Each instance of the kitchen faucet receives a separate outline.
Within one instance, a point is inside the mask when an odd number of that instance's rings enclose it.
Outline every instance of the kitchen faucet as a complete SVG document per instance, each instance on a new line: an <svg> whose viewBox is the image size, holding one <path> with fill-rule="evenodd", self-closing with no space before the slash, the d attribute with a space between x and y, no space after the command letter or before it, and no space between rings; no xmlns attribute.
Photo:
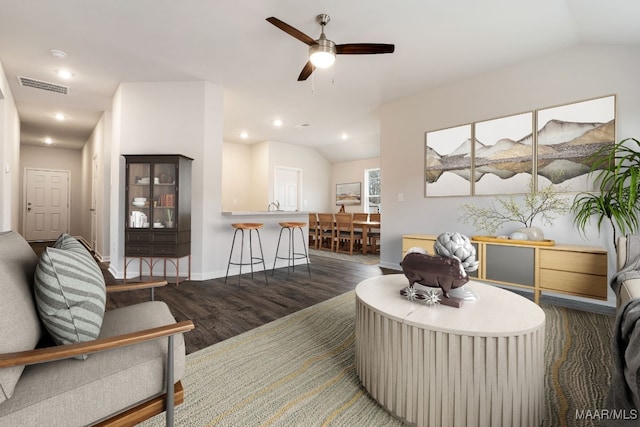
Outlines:
<svg viewBox="0 0 640 427"><path fill-rule="evenodd" d="M266 209L270 212L274 211L272 210L279 211L280 209L280 204L278 200L275 200L275 202L272 202L268 204L268 208ZM274 208L276 209L272 209L272 207Z"/></svg>

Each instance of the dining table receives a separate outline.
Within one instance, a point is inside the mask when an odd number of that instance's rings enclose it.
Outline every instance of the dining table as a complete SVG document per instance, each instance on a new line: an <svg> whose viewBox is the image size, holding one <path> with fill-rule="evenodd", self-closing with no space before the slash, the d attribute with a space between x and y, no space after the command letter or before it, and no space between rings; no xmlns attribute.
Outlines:
<svg viewBox="0 0 640 427"><path fill-rule="evenodd" d="M363 241L362 248L362 254L366 256L368 249L369 245L367 242L368 233L370 229L380 229L381 223L380 221L362 220L355 220L351 223L353 223L354 228L361 228L362 230Z"/></svg>

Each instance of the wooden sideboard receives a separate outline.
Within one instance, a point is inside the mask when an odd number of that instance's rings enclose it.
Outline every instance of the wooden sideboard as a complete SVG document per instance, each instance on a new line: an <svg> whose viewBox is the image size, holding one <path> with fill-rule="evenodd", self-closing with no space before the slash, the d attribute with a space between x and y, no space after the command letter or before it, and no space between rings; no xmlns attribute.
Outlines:
<svg viewBox="0 0 640 427"><path fill-rule="evenodd" d="M535 303L539 303L541 292L547 291L607 301L608 281L608 264L607 251L599 247L572 245L551 245L517 244L507 240L490 242L472 239L470 240L476 247L477 257L480 262L478 270L474 276L479 280L533 290ZM403 235L402 257L411 247L420 247L426 249L429 254L435 254L434 247L437 235L415 235Z"/></svg>

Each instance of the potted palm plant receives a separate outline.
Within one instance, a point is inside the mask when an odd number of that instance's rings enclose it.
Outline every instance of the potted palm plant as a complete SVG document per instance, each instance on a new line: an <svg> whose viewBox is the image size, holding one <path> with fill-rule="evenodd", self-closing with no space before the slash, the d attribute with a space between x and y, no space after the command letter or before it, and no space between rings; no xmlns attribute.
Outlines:
<svg viewBox="0 0 640 427"><path fill-rule="evenodd" d="M574 223L582 234L586 234L586 227L591 221L592 217L596 217L598 232L606 218L613 230L613 245L617 249L617 235L638 232L640 223L637 216L640 209L639 191L640 187L640 141L633 138L627 138L615 144L604 147L599 150L593 156L590 174L595 174L598 191L579 193L574 199L571 210L575 214Z"/></svg>

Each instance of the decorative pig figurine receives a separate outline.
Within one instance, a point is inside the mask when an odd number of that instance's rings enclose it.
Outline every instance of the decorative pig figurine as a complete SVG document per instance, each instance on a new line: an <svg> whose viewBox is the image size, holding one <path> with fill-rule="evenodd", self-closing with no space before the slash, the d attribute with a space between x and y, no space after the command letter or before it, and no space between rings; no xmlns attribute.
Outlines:
<svg viewBox="0 0 640 427"><path fill-rule="evenodd" d="M431 256L427 254L416 252L412 252L406 254L401 263L402 269L409 281L409 285L412 289L415 282L430 287L440 287L445 297L449 298L448 292L452 289L458 288L469 282L469 277L457 259L438 256Z"/></svg>

